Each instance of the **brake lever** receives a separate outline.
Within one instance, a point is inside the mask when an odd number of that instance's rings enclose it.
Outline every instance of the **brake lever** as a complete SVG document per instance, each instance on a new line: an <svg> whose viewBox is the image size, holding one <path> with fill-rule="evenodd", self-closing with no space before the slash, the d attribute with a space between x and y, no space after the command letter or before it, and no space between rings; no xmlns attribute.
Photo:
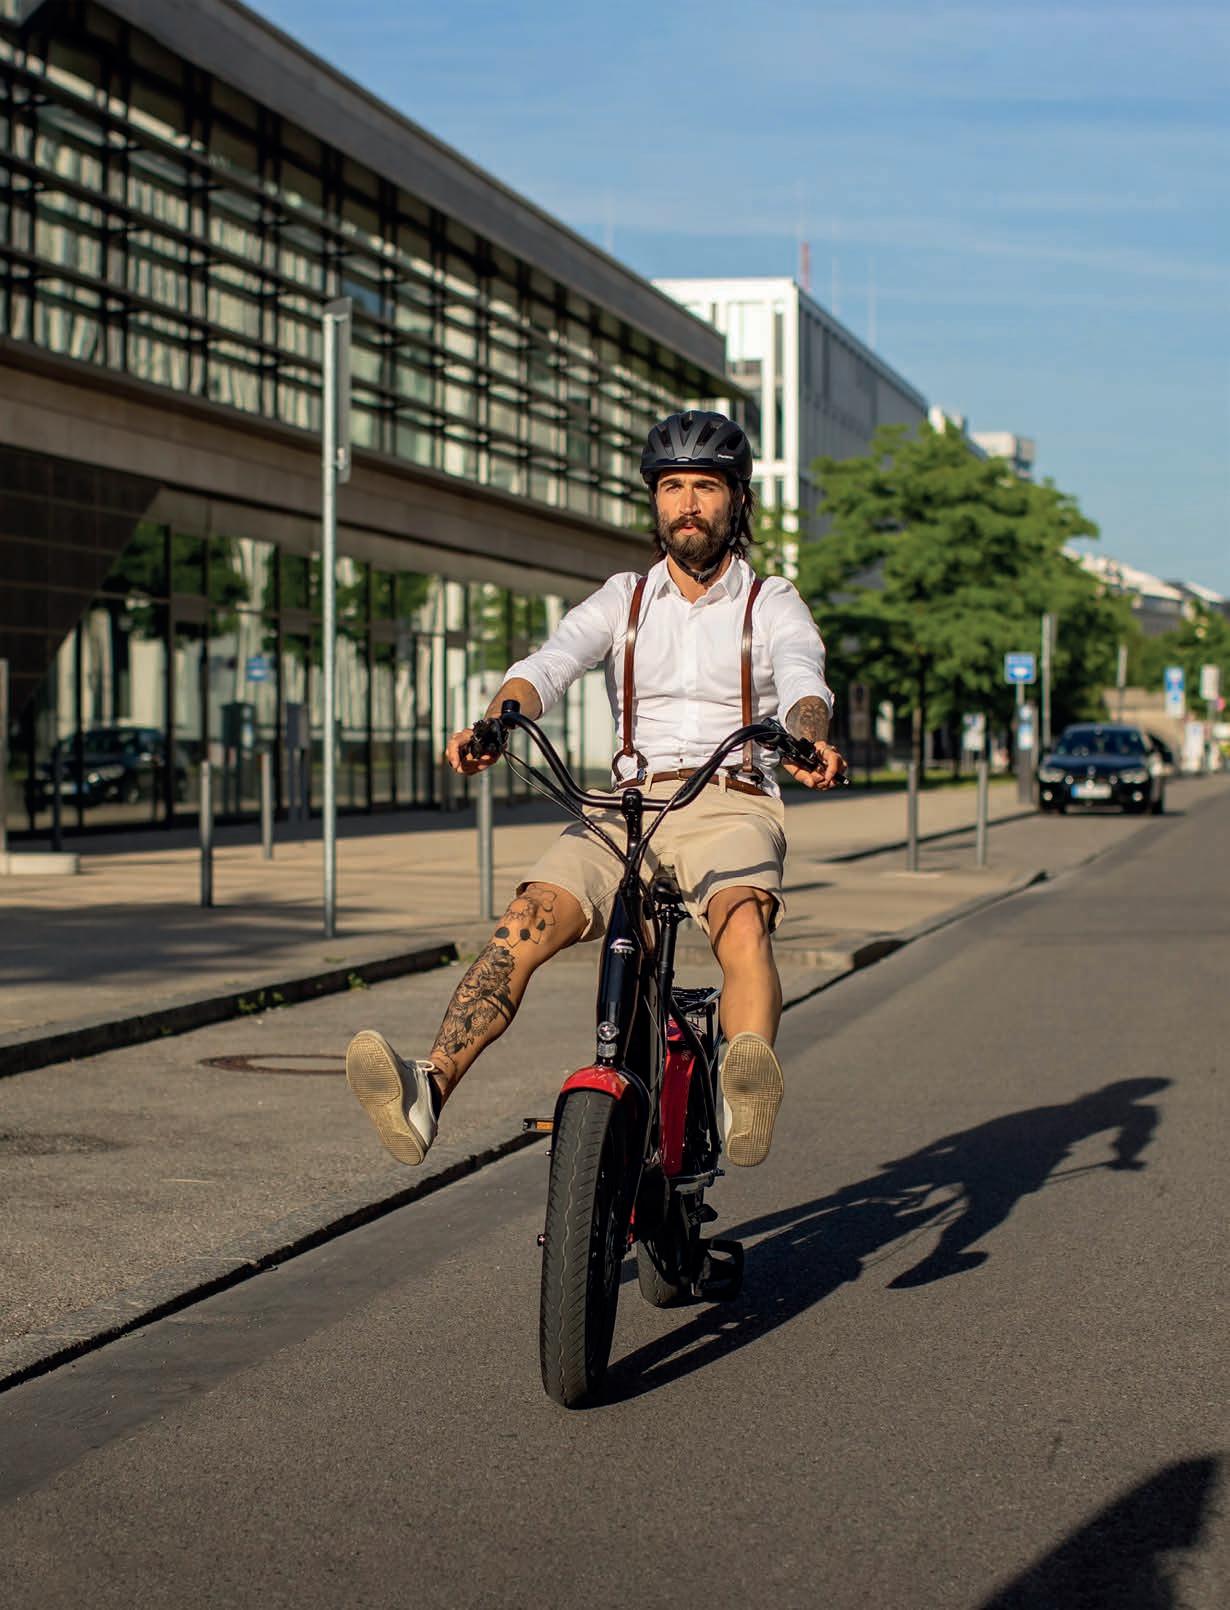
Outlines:
<svg viewBox="0 0 1230 1610"><path fill-rule="evenodd" d="M778 750L784 758L811 771L818 770L822 764L821 758L814 745L807 739L794 737L788 734L783 734L787 743L778 742ZM851 785L848 769L844 767L832 781L831 787L847 787Z"/></svg>

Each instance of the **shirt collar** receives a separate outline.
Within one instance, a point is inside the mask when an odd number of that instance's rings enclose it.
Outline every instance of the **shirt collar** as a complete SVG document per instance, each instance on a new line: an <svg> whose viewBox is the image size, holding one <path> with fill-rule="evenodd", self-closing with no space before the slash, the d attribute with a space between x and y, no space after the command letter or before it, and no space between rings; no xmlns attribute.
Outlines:
<svg viewBox="0 0 1230 1610"><path fill-rule="evenodd" d="M715 601L723 597L737 598L747 586L750 569L745 560L736 554L731 564L726 571L709 589L705 597ZM667 561L664 556L647 572L647 589L651 598L668 591L682 596L669 571Z"/></svg>

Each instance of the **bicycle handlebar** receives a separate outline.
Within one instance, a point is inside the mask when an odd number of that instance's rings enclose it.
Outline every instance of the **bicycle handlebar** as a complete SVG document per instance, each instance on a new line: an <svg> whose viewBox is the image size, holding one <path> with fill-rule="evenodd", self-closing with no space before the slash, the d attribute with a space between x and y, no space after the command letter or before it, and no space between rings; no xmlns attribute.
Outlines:
<svg viewBox="0 0 1230 1610"><path fill-rule="evenodd" d="M599 809L619 808L622 794L599 794L581 789L538 724L522 714L517 700L505 700L498 717L481 718L474 723L468 748L472 759L502 755L512 729L525 730L542 755L564 794L577 806ZM651 811L680 808L692 802L718 771L725 757L748 741L777 752L792 763L814 771L821 761L813 745L806 739L793 737L775 718L741 727L726 738L668 801L643 800L644 809ZM843 770L836 782L848 786L848 774Z"/></svg>

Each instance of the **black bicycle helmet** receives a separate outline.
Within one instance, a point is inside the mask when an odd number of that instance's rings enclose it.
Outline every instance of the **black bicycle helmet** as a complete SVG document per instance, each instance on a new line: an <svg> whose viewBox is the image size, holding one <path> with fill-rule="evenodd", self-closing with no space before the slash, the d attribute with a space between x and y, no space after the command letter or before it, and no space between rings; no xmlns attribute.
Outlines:
<svg viewBox="0 0 1230 1610"><path fill-rule="evenodd" d="M753 453L746 434L736 422L719 413L695 410L670 415L651 429L641 458L641 475L651 489L659 475L670 469L716 470L732 481L744 485L750 482L753 466Z"/></svg>

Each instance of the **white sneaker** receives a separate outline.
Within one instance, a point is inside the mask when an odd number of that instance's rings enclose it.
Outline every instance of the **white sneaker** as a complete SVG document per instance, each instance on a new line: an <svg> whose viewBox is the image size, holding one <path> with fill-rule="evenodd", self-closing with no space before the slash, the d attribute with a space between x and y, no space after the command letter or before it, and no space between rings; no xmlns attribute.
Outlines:
<svg viewBox="0 0 1230 1610"><path fill-rule="evenodd" d="M720 1072L720 1086L723 1099L725 1152L732 1165L750 1167L762 1163L768 1155L772 1142L774 1123L784 1094L784 1082L781 1068L772 1047L764 1037L754 1032L737 1034L729 1044Z"/></svg>
<svg viewBox="0 0 1230 1610"><path fill-rule="evenodd" d="M430 1061L403 1062L382 1035L375 1031L363 1030L352 1039L346 1052L346 1075L349 1086L373 1122L385 1147L398 1161L408 1164L421 1164L437 1135L437 1123L432 1074L436 1070Z"/></svg>

